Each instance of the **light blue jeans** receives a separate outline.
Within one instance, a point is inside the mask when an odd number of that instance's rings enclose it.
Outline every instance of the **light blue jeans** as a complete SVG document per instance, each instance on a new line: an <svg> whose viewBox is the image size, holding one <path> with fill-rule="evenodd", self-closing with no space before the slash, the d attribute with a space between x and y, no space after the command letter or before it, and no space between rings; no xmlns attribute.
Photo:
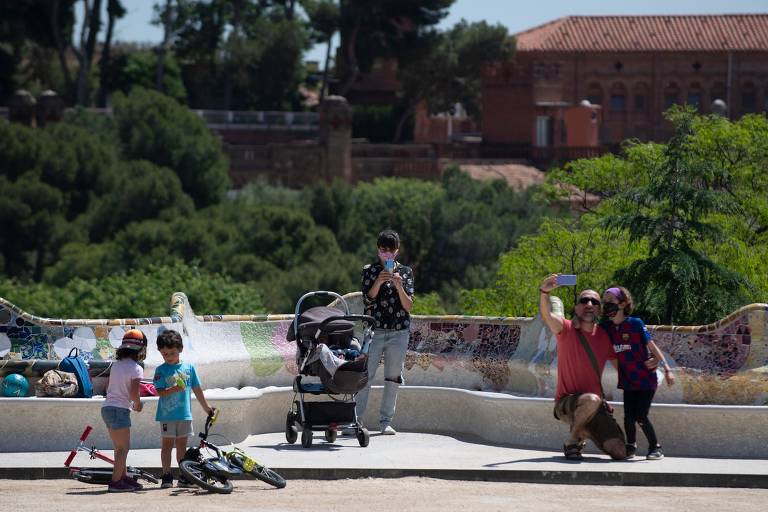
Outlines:
<svg viewBox="0 0 768 512"><path fill-rule="evenodd" d="M390 424L395 413L398 390L399 386L404 383L403 376L403 369L409 338L409 328L399 330L377 329L369 346L367 367L369 383L365 388L356 395L356 413L361 418L366 410L371 385L373 381L383 354L384 360L384 390L379 413L381 426L385 426Z"/></svg>

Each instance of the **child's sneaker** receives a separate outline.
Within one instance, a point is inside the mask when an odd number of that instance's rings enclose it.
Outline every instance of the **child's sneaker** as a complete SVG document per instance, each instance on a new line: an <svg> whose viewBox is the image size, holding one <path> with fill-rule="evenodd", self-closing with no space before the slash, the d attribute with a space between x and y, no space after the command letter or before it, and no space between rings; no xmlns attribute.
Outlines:
<svg viewBox="0 0 768 512"><path fill-rule="evenodd" d="M178 479L177 483L177 487L182 488L190 488L195 487L195 485L187 480L186 479L182 474Z"/></svg>
<svg viewBox="0 0 768 512"><path fill-rule="evenodd" d="M173 487L173 478L171 474L167 473L162 476L162 479L161 488L169 488Z"/></svg>
<svg viewBox="0 0 768 512"><path fill-rule="evenodd" d="M141 490L143 489L143 485L138 482L133 478L128 476L125 476L122 480L126 483L131 486L136 490Z"/></svg>
<svg viewBox="0 0 768 512"><path fill-rule="evenodd" d="M664 455L660 446L657 446L656 448L649 452L646 458L648 460L660 460L664 458Z"/></svg>
<svg viewBox="0 0 768 512"><path fill-rule="evenodd" d="M114 492L132 492L136 490L135 488L126 482L122 479L117 481L110 481L107 491L111 493Z"/></svg>

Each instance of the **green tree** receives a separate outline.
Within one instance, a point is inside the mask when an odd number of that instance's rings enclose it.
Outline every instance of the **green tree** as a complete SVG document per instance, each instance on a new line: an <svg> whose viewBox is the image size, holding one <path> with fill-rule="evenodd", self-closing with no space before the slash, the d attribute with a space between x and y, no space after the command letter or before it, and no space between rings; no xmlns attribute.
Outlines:
<svg viewBox="0 0 768 512"><path fill-rule="evenodd" d="M749 284L743 276L716 263L694 245L696 241L726 242L726 238L719 227L707 219L713 213L735 213L739 210L731 198L724 193L709 186L710 181L718 181L728 172L713 162L694 162L689 138L692 134L694 117L690 110L670 110L668 117L675 127L675 134L666 145L661 158L646 173L650 178L649 183L629 190L617 196L623 212L607 217L604 224L610 228L628 233L631 241L647 240L649 252L647 256L618 271L616 277L632 291L641 306L637 312L650 322L667 323L704 323L708 318L724 316L742 303L744 299L743 288Z"/></svg>
<svg viewBox="0 0 768 512"><path fill-rule="evenodd" d="M424 265L433 249L436 235L433 230L432 219L445 194L440 184L436 183L398 178L379 178L370 183L362 183L353 188L350 206L345 213L340 231L337 236L344 251L355 253L362 258L371 258L375 256L375 243L378 232L386 228L396 229L401 236L403 260L411 266L416 274L416 283L419 288L419 276Z"/></svg>
<svg viewBox="0 0 768 512"><path fill-rule="evenodd" d="M6 279L0 279L0 295L30 313L47 317L78 318L129 318L168 315L171 294L180 290L186 293L195 312L206 314L257 314L265 312L261 296L252 285L234 282L228 277L180 263L168 266L151 266L144 269L86 280L76 278L63 287L55 287L44 283L32 284Z"/></svg>
<svg viewBox="0 0 768 512"><path fill-rule="evenodd" d="M320 102L325 98L327 88L329 68L331 59L332 41L333 37L339 29L340 21L340 9L338 3L334 0L304 0L303 6L309 17L310 23L313 31L312 38L314 42L326 44L326 49L325 62L320 90Z"/></svg>
<svg viewBox="0 0 768 512"><path fill-rule="evenodd" d="M116 166L117 182L114 189L99 196L90 213L91 241L102 241L112 236L130 223L144 220L163 219L171 219L175 216L190 215L195 209L190 197L184 193L178 176L169 169L153 165L146 161L138 160L136 161L122 162Z"/></svg>
<svg viewBox="0 0 768 512"><path fill-rule="evenodd" d="M341 44L340 55L342 59L337 68L341 81L339 94L346 96L361 73L368 72L373 66L376 58L396 58L407 47L419 44L419 39L446 16L454 0L340 0L340 36Z"/></svg>
<svg viewBox="0 0 768 512"><path fill-rule="evenodd" d="M113 59L109 67L105 72L109 73L109 86L112 90L121 92L128 95L133 87L141 87L147 89L157 88L157 77L158 55L153 52L145 51L135 51L122 53ZM175 57L169 55L164 57L160 91L179 102L183 102L186 98L186 90L182 78L181 69Z"/></svg>
<svg viewBox="0 0 768 512"><path fill-rule="evenodd" d="M514 51L515 39L507 33L507 29L499 24L492 26L483 21L472 23L462 20L445 33L426 34L420 41L410 46L408 51L402 53L398 73L407 105L402 115L393 138L395 142L399 141L406 121L415 111L417 105L424 102L431 113L448 112L457 102L461 103L471 116L479 119L481 112L480 104L481 88L481 69L489 63L510 60Z"/></svg>
<svg viewBox="0 0 768 512"><path fill-rule="evenodd" d="M145 159L158 166L172 169L179 177L184 191L193 199L198 208L221 202L228 187L228 165L219 140L210 133L204 121L193 112L158 92L136 88L127 96L117 94L114 100L114 116L123 156L128 159Z"/></svg>
<svg viewBox="0 0 768 512"><path fill-rule="evenodd" d="M578 290L590 288L600 291L615 283L613 276L617 270L642 257L646 247L643 241L631 244L627 235L610 236L606 230L598 225L596 218L582 218L582 220L544 219L537 233L521 237L516 247L500 257L499 268L492 286L462 292L462 310L464 314L506 316L535 316L538 312L538 286L547 275L553 272L578 274L578 286L558 288L554 293L562 299L567 311L572 309Z"/></svg>

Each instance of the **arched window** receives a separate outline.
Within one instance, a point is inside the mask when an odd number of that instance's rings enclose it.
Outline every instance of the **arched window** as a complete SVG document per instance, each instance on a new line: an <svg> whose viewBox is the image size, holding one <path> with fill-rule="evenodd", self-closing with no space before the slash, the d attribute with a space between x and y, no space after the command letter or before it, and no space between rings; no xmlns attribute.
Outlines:
<svg viewBox="0 0 768 512"><path fill-rule="evenodd" d="M764 93L763 110L764 112L768 112L768 86L766 86Z"/></svg>
<svg viewBox="0 0 768 512"><path fill-rule="evenodd" d="M680 103L680 90L676 82L670 82L664 90L664 103L663 103L665 111L674 105Z"/></svg>
<svg viewBox="0 0 768 512"><path fill-rule="evenodd" d="M648 109L648 105L649 91L648 85L644 82L638 82L634 87L634 94L633 109L635 113L640 114L647 113Z"/></svg>
<svg viewBox="0 0 768 512"><path fill-rule="evenodd" d="M703 92L701 87L699 83L695 82L690 84L687 94L686 100L686 104L692 106L700 113L703 109Z"/></svg>
<svg viewBox="0 0 768 512"><path fill-rule="evenodd" d="M626 109L626 89L623 83L615 82L611 87L609 105L611 112L624 112Z"/></svg>
<svg viewBox="0 0 768 512"><path fill-rule="evenodd" d="M725 84L722 82L715 82L712 86L710 91L711 101L715 101L715 100L719 99L727 103L727 94Z"/></svg>
<svg viewBox="0 0 768 512"><path fill-rule="evenodd" d="M587 93L587 99L591 104L596 105L603 105L603 90L599 83L592 83L588 86Z"/></svg>
<svg viewBox="0 0 768 512"><path fill-rule="evenodd" d="M756 112L757 102L757 90L752 82L746 82L742 85L741 96L741 107L743 113L752 113Z"/></svg>

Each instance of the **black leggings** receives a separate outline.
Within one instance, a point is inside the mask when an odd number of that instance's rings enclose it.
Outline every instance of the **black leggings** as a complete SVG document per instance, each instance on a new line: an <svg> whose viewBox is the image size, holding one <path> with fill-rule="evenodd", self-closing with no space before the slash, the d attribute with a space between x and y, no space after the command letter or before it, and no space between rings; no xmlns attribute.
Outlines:
<svg viewBox="0 0 768 512"><path fill-rule="evenodd" d="M624 390L624 425L628 444L636 444L636 430L635 423L639 424L648 441L650 451L658 446L658 442L655 431L648 417L648 413L656 390Z"/></svg>

